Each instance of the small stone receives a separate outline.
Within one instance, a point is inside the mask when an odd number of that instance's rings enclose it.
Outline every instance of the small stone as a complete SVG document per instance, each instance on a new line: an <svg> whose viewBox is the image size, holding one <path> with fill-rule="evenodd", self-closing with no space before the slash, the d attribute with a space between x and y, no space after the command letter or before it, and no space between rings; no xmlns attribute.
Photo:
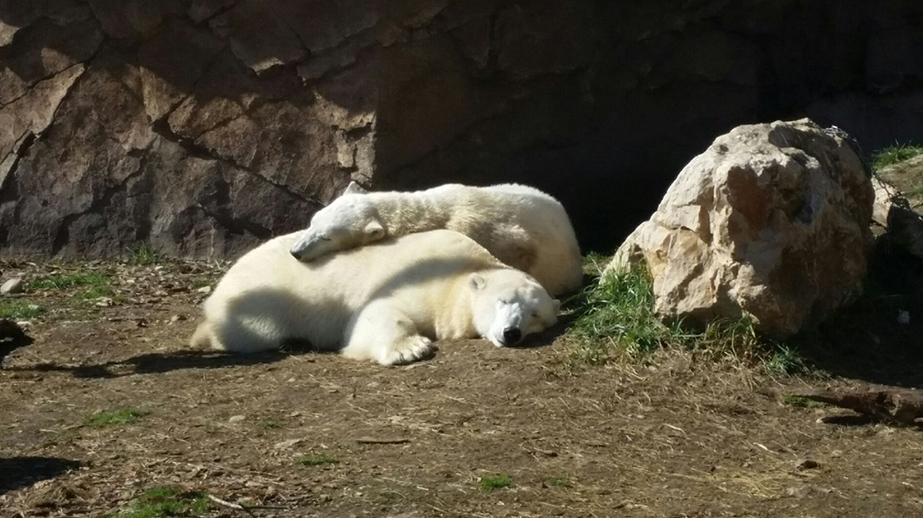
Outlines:
<svg viewBox="0 0 923 518"><path fill-rule="evenodd" d="M18 293L22 291L23 287L23 279L18 277L10 279L3 283L0 287L0 295L5 295Z"/></svg>
<svg viewBox="0 0 923 518"><path fill-rule="evenodd" d="M795 468L799 471L814 469L818 468L820 466L818 462L810 459L804 459L796 464Z"/></svg>
<svg viewBox="0 0 923 518"><path fill-rule="evenodd" d="M197 289L196 292L200 294L204 294L205 295L210 294L212 289L211 286L204 286Z"/></svg>
<svg viewBox="0 0 923 518"><path fill-rule="evenodd" d="M241 422L245 420L245 416L243 415L233 415L235 416L231 416L228 420L229 423L236 423Z"/></svg>
<svg viewBox="0 0 923 518"><path fill-rule="evenodd" d="M897 321L900 325L909 325L911 321L911 317L910 312L905 310L901 310L898 314Z"/></svg>
<svg viewBox="0 0 923 518"><path fill-rule="evenodd" d="M114 305L114 302L112 298L106 297L101 297L97 299L96 298L95 304L96 306L101 307L110 307Z"/></svg>
<svg viewBox="0 0 923 518"><path fill-rule="evenodd" d="M171 324L176 323L180 321L186 320L186 317L183 315L175 315L171 316L170 321Z"/></svg>
<svg viewBox="0 0 923 518"><path fill-rule="evenodd" d="M289 449L298 444L304 441L299 438L297 439L292 439L281 441L275 444L274 445L274 449Z"/></svg>

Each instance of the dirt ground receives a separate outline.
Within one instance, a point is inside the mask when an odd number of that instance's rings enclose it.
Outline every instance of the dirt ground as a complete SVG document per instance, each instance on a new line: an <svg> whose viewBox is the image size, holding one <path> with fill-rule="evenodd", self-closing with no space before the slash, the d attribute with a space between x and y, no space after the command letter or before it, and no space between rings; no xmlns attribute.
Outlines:
<svg viewBox="0 0 923 518"><path fill-rule="evenodd" d="M874 359L856 351L815 356L828 376L772 377L758 368L699 360L683 352L663 352L646 365L569 368L566 344L550 335L533 348L498 349L482 341L443 343L434 359L410 367L388 368L305 352L239 357L189 351L185 345L205 295L196 289L217 279L218 267L192 263L137 266L96 263L74 266L0 261L3 272L23 272L29 280L76 269L100 272L113 280L109 300L83 297L79 287L31 291L16 297L48 310L32 319L28 332L35 342L9 352L0 369L0 516L99 516L121 512L149 487L176 486L247 506L247 511L212 502L205 516L657 516L900 517L923 516L923 433L916 428L894 428L879 424L831 425L817 420L839 412L828 407L788 405L783 395L823 387L866 386L871 382L920 387L922 336L918 323L900 330L892 317L884 320L882 334L866 325L864 334L837 325L838 332L878 342ZM90 419L95 413L122 409L136 412L133 422L101 424ZM483 486L496 475L508 475L511 485L491 490ZM889 316L899 302L871 303Z"/></svg>

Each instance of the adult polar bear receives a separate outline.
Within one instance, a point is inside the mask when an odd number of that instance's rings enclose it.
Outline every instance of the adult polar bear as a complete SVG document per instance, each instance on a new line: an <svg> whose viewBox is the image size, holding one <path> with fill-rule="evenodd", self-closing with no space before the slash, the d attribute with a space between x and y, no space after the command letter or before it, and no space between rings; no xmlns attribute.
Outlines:
<svg viewBox="0 0 923 518"><path fill-rule="evenodd" d="M383 365L409 363L428 356L433 351L432 339L486 338L499 347L516 343L528 334L537 332L555 324L559 305L532 277L501 263L473 240L453 231L439 230L413 234L345 252L308 264L297 261L288 252L298 237L294 233L272 239L244 255L231 267L204 304L205 321L201 323L191 339L191 345L240 352L253 352L277 348L288 340L307 340L318 350L334 350L342 346L341 353L349 358L374 360Z"/></svg>
<svg viewBox="0 0 923 518"><path fill-rule="evenodd" d="M389 237L442 228L457 231L470 237L503 262L532 275L554 296L574 291L582 284L582 258L573 228L564 207L553 197L532 187L515 184L474 187L457 184L449 184L417 192L366 192L352 182L340 197L314 215L309 227L291 250L292 255L307 262L330 253L363 245Z"/></svg>

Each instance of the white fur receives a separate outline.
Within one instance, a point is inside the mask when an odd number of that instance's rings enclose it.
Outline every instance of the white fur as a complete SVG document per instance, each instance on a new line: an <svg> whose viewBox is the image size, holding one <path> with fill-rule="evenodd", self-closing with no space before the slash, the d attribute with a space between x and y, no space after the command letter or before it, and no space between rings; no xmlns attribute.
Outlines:
<svg viewBox="0 0 923 518"><path fill-rule="evenodd" d="M204 305L205 319L191 339L192 344L239 352L252 352L275 349L287 341L306 340L319 350L338 350L349 358L372 360L384 365L413 362L432 353L432 340L485 337L498 346L510 345L504 338L504 329L518 329L523 336L543 330L555 323L559 304L529 275L501 264L476 242L454 231L436 230L387 240L308 263L299 262L288 252L298 237L295 233L275 238L247 253L231 267Z"/></svg>
<svg viewBox="0 0 923 518"><path fill-rule="evenodd" d="M534 188L516 184L505 184L486 187L474 187L457 184L451 184L416 192L365 192L352 183L343 195L315 214L309 227L290 251L302 261L309 262L327 254L360 246L389 237L442 228L456 231L471 237L504 263L532 274L553 296L577 290L582 282L581 254L571 223L563 206L553 197Z"/></svg>

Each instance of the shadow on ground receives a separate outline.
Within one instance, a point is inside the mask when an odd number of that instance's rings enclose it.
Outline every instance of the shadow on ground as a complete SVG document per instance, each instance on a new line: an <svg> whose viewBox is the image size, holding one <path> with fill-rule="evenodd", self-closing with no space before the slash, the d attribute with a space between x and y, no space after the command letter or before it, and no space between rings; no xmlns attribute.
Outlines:
<svg viewBox="0 0 923 518"><path fill-rule="evenodd" d="M24 333L24 331L16 324L10 320L4 319L0 319L0 366L7 356L16 349L22 347L29 345L33 343L33 339Z"/></svg>
<svg viewBox="0 0 923 518"><path fill-rule="evenodd" d="M0 494L28 486L40 481L56 477L68 471L79 468L81 464L77 461L52 457L14 457L12 458L0 458Z"/></svg>
<svg viewBox="0 0 923 518"><path fill-rule="evenodd" d="M923 388L923 264L920 260L890 248L885 242L877 247L873 258L865 296L816 329L795 340L803 357L809 364L832 375L861 380L876 384L913 388ZM910 321L899 321L902 316L909 317Z"/></svg>
<svg viewBox="0 0 923 518"><path fill-rule="evenodd" d="M95 364L65 365L46 363L8 367L7 371L64 372L68 372L77 378L114 378L131 375L164 373L177 370L190 369L212 369L236 366L244 366L276 362L294 354L299 354L303 351L270 352L242 355L200 351L181 351L162 353L147 353L124 359Z"/></svg>
<svg viewBox="0 0 923 518"><path fill-rule="evenodd" d="M336 354L336 351L320 351L305 343L295 343L284 346L283 350L248 354L233 354L211 351L190 350L159 353L147 353L124 359L92 364L83 364L73 365L50 363L11 366L4 369L8 371L35 372L62 372L72 374L75 378L92 379L100 379L115 378L132 375L156 374L188 369L217 369L229 367L257 365L278 362L288 357L311 354ZM539 348L551 346L557 337L564 333L568 321L562 319L554 326L542 332L529 336L515 348Z"/></svg>

